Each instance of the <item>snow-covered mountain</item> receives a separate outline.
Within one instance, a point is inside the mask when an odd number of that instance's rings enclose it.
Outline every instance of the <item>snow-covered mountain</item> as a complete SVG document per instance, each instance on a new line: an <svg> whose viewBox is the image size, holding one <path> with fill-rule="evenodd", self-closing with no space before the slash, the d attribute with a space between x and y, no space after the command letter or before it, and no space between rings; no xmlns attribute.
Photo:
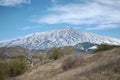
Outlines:
<svg viewBox="0 0 120 80"><path fill-rule="evenodd" d="M24 47L28 49L46 49L54 47L72 46L73 46L79 43L88 42L96 44L107 43L109 44L120 45L120 40L113 38L102 36L92 33L86 32L71 28L64 28L62 29L58 29L50 31L44 32L40 32L31 34L19 39L14 40L6 42L0 42L0 47L5 47L16 46L20 46Z"/></svg>

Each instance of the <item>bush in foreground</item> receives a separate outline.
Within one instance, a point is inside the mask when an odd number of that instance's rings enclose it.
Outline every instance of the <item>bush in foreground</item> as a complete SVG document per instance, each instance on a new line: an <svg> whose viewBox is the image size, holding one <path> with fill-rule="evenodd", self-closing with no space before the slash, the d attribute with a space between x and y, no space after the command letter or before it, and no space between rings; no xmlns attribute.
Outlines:
<svg viewBox="0 0 120 80"><path fill-rule="evenodd" d="M22 61L19 59L12 59L9 61L5 61L0 63L0 80L5 80L5 78L18 76L19 75L23 74L25 72L27 72L25 71L29 68L28 67L25 61L22 60Z"/></svg>
<svg viewBox="0 0 120 80"><path fill-rule="evenodd" d="M56 60L62 58L64 55L64 53L61 48L52 48L52 49L48 51L48 55L49 59L53 59Z"/></svg>
<svg viewBox="0 0 120 80"><path fill-rule="evenodd" d="M63 61L62 65L62 69L65 71L70 69L73 68L83 65L84 60L82 56L78 54L73 54L75 55L70 55L65 59Z"/></svg>
<svg viewBox="0 0 120 80"><path fill-rule="evenodd" d="M27 67L27 65L25 61L23 61L16 59L12 59L14 60L9 61L8 66L8 74L11 78L12 77L23 74L25 71L26 73Z"/></svg>
<svg viewBox="0 0 120 80"><path fill-rule="evenodd" d="M7 76L7 67L6 69L7 64L5 63L0 63L0 80L4 80Z"/></svg>

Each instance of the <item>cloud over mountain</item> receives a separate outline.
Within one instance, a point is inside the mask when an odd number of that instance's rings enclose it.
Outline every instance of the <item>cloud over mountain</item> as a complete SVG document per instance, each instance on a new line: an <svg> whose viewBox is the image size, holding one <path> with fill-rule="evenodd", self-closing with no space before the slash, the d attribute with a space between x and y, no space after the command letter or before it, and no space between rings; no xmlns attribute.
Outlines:
<svg viewBox="0 0 120 80"><path fill-rule="evenodd" d="M55 24L63 24L61 23L76 25L87 25L86 31L87 30L95 30L106 29L119 28L120 26L120 15L119 17L120 11L120 0L98 0L100 1L96 0L85 0L84 2L80 2L80 0L76 0L80 3L73 3L75 2L71 3L63 4L58 4L59 2L59 0L52 0L53 4L57 4L47 10L50 12L48 15L45 15L42 17L35 18L34 21L38 23ZM64 0L60 0L62 1ZM93 27L94 26L96 27Z"/></svg>

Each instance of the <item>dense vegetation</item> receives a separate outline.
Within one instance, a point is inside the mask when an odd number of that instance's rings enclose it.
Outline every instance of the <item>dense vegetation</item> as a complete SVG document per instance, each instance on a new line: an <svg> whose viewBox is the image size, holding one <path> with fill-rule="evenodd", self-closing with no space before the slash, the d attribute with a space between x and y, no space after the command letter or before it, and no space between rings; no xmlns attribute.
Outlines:
<svg viewBox="0 0 120 80"><path fill-rule="evenodd" d="M52 49L48 51L48 55L49 59L53 59L56 60L62 58L64 56L63 52L61 48L52 48Z"/></svg>
<svg viewBox="0 0 120 80"><path fill-rule="evenodd" d="M7 67L6 69L7 64L5 63L0 63L0 80L4 80L7 76Z"/></svg>
<svg viewBox="0 0 120 80"><path fill-rule="evenodd" d="M96 52L104 51L109 50L115 48L120 47L120 46L116 45L103 44L102 44L100 45L99 45L95 51Z"/></svg>
<svg viewBox="0 0 120 80"><path fill-rule="evenodd" d="M47 51L49 52L46 54L48 54L48 58L51 59L52 59L56 60L61 58L66 55L68 55L75 52L74 48L69 46L63 48L59 48L55 47Z"/></svg>
<svg viewBox="0 0 120 80"><path fill-rule="evenodd" d="M18 57L14 57L14 58L7 61L1 62L0 63L0 80L3 80L8 77L13 77L23 74L25 72L27 72L25 71L29 68L28 67L26 63L26 60L24 56L16 56Z"/></svg>

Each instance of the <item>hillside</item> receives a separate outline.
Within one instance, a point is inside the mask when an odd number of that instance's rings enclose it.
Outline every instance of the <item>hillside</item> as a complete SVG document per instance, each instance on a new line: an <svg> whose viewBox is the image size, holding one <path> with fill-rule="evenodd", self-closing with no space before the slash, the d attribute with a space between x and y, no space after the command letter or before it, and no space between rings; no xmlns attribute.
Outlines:
<svg viewBox="0 0 120 80"><path fill-rule="evenodd" d="M22 47L18 46L14 47L4 47L0 48L0 57L11 57L21 55L28 56L26 55L30 54L30 51Z"/></svg>
<svg viewBox="0 0 120 80"><path fill-rule="evenodd" d="M120 80L120 61L119 63L120 59L120 48L115 48L117 49L107 50L109 51L100 52L93 54L85 55L81 56L84 58L84 64L76 68L70 69L66 71L63 71L61 67L62 62L64 59L59 60L50 62L43 64L38 64L34 66L31 70L22 75L17 77L16 80Z"/></svg>
<svg viewBox="0 0 120 80"><path fill-rule="evenodd" d="M106 44L120 45L120 40L118 39L113 38L99 35L92 33L87 32L76 29L70 28L61 28L63 29L58 29L45 32L40 32L31 34L21 38L6 42L0 42L0 47L4 47L19 46L26 48L31 50L32 49L42 50L47 49L54 47L72 46L76 45L77 44L87 42L95 44L108 43Z"/></svg>

